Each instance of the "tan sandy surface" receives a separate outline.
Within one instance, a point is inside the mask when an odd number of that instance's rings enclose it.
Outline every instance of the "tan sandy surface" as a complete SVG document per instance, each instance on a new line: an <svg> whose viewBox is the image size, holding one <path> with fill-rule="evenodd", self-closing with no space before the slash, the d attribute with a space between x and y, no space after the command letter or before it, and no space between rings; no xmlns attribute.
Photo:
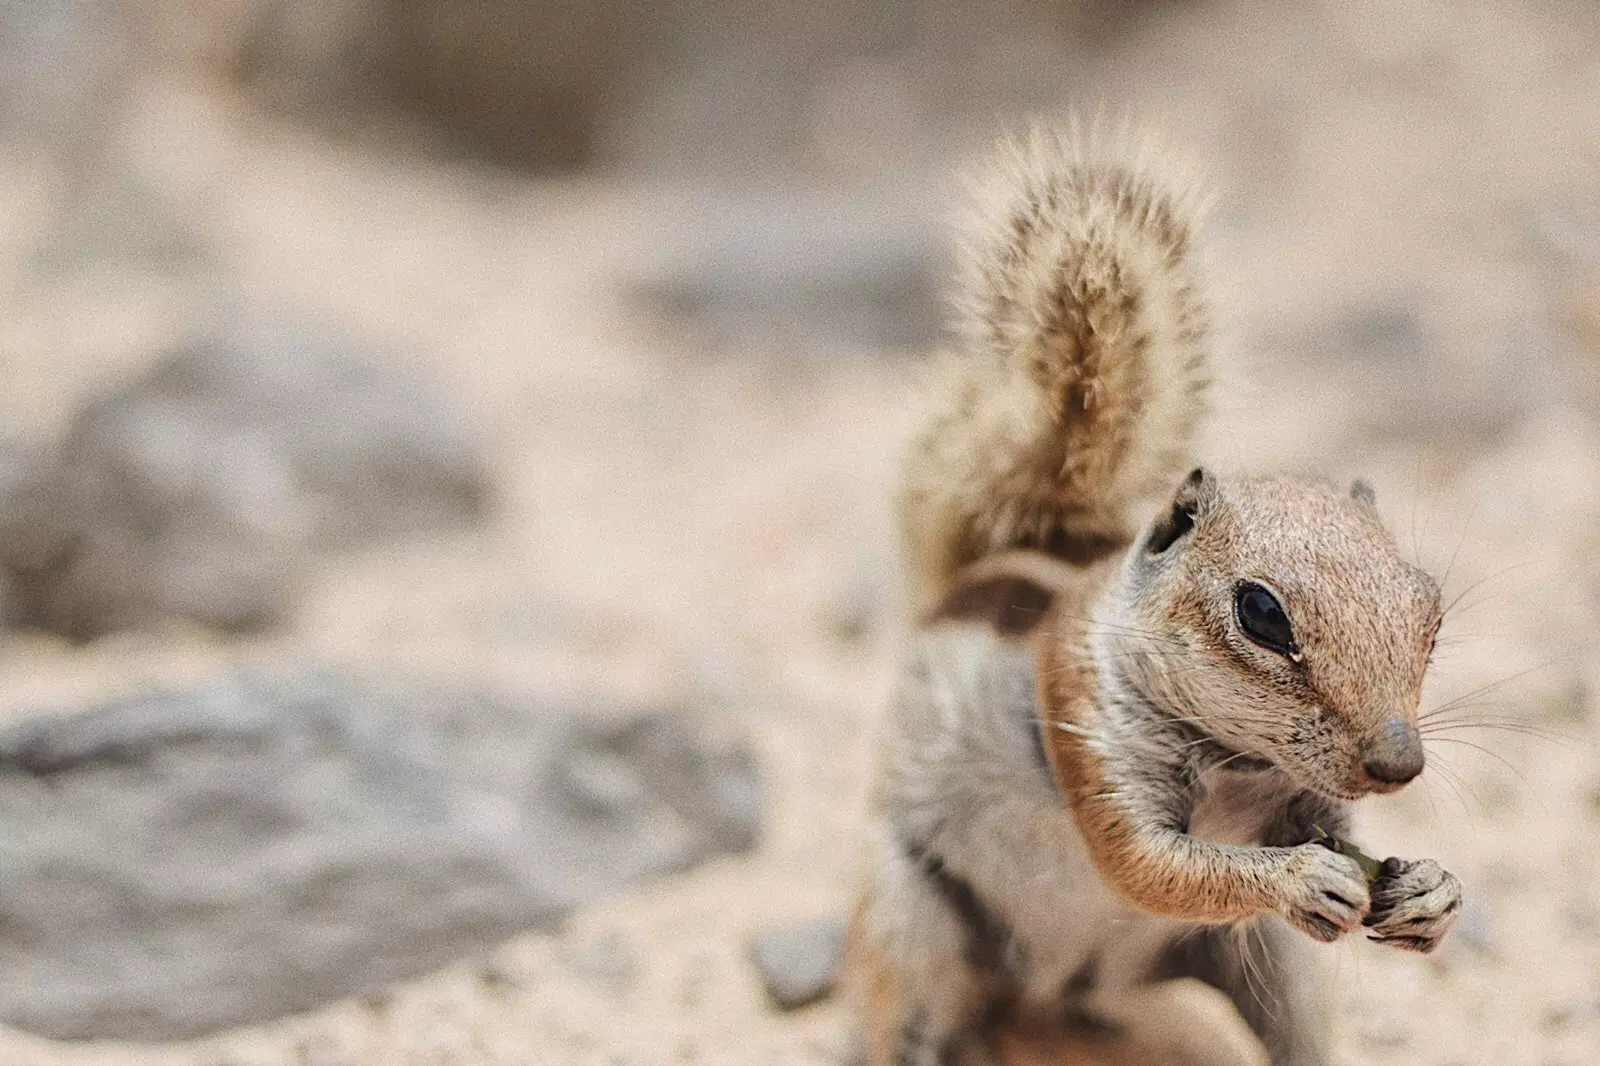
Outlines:
<svg viewBox="0 0 1600 1066"><path fill-rule="evenodd" d="M523 936L493 955L368 999L186 1045L66 1045L0 1030L0 1063L125 1065L836 1063L846 1020L834 1003L783 1016L768 1008L744 950L751 931L847 907L875 718L887 692L895 639L890 619L852 639L850 621L882 599L892 556L886 503L897 443L909 423L909 362L849 351L803 360L707 351L702 339L621 299L628 268L657 225L625 184L592 180L525 184L460 168L352 153L254 113L212 87L155 84L140 104L149 157L203 229L224 238L223 288L329 314L413 351L464 401L491 441L502 498L486 531L327 562L287 633L241 644L190 632L116 637L82 649L26 635L0 641L0 712L9 717L288 651L376 670L451 677L515 692L601 692L707 701L740 717L756 739L768 788L766 832L758 852L585 908L561 936ZM1528 722L1551 734L1451 733L1490 751L1439 742L1421 785L1364 807L1362 838L1376 854L1432 855L1462 876L1472 903L1462 931L1433 958L1410 958L1361 942L1330 949L1330 982L1350 1063L1600 1063L1600 894L1594 833L1600 817L1596 714L1600 448L1593 373L1600 354L1600 16L1584 5L1463 3L1430 15L1401 3L1275 6L1217 2L1168 10L1161 25L1109 47L1090 74L1111 102L1160 116L1221 189L1212 257L1230 355L1207 455L1217 462L1371 478L1396 534L1458 593L1482 579L1452 614L1427 704L1498 683L1470 713ZM0 415L25 428L50 428L89 390L138 365L202 297L151 275L108 268L85 278L12 284L0 322ZM1343 308L1402 299L1436 341L1421 369L1407 373L1314 342ZM21 157L5 161L0 250L16 259L36 222L42 177Z"/></svg>

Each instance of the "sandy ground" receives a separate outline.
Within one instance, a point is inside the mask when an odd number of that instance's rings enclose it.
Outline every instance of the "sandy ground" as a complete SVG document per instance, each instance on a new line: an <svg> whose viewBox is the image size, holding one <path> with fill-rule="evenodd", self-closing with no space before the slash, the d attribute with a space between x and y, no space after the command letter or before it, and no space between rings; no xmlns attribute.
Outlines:
<svg viewBox="0 0 1600 1066"><path fill-rule="evenodd" d="M846 1024L836 1003L784 1016L768 1008L744 952L751 931L847 907L875 719L886 697L895 647L888 498L915 357L846 350L804 360L709 350L699 335L621 299L630 264L655 231L632 188L599 180L525 184L448 166L353 154L255 114L211 88L158 84L143 98L139 121L151 168L224 251L211 288L111 266L66 280L13 282L0 321L0 417L25 430L53 427L87 391L138 365L217 289L333 316L403 348L462 397L491 440L502 492L493 525L477 533L326 562L294 626L278 636L239 643L191 632L115 637L81 649L29 635L0 642L0 715L13 716L286 652L362 667L483 682L505 691L697 699L735 713L757 739L770 796L767 830L759 852L586 908L561 936L514 939L494 955L368 999L186 1045L60 1045L0 1030L0 1062L57 1065L836 1063ZM1592 837L1600 818L1596 707L1600 426L1594 412L1600 312L1600 15L1553 1L1516 8L1466 2L1443 14L1394 2L1353 5L1337 18L1314 5L1197 4L1107 51L1086 77L1135 113L1158 113L1221 190L1211 258L1227 340L1217 417L1204 452L1215 463L1369 478L1399 539L1460 594L1425 704L1487 688L1462 715L1530 723L1542 733L1462 732L1435 746L1425 779L1399 797L1365 804L1361 837L1376 854L1432 855L1462 876L1472 903L1452 942L1426 960L1350 943L1327 952L1348 1062L1581 1064L1600 1061L1600 891ZM0 160L13 197L0 220L0 252L19 262L38 221L44 177L20 157Z"/></svg>

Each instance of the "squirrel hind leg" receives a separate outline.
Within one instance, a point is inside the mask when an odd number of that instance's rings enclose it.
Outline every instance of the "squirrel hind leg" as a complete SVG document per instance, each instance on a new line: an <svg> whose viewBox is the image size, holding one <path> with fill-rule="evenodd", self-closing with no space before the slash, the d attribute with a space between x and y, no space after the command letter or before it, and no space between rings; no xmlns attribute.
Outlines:
<svg viewBox="0 0 1600 1066"><path fill-rule="evenodd" d="M932 412L907 459L900 514L916 578L931 593L962 564L1007 547L1032 547L1073 559L1114 550L1131 540L1140 506L1173 484L1186 468L1211 371L1209 319L1195 254L1203 200L1188 180L1161 172L1155 156L1128 141L1109 147L1060 129L1037 127L1029 137L1004 140L976 175L958 254L957 305L963 345L932 372Z"/></svg>
<svg viewBox="0 0 1600 1066"><path fill-rule="evenodd" d="M910 859L898 853L886 857L853 915L846 939L843 986L857 1019L859 1047L852 1063L868 1066L999 1066L993 1055L993 1031L988 1022L998 1002L994 976L974 963L969 928Z"/></svg>

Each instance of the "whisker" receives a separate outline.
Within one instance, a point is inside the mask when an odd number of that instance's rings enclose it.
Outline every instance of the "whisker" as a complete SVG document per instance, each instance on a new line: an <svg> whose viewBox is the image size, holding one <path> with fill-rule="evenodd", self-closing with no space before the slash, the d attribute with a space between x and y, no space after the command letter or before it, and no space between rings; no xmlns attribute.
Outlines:
<svg viewBox="0 0 1600 1066"><path fill-rule="evenodd" d="M1457 707L1461 702L1494 690L1539 670L1545 669L1563 660L1558 658L1531 667L1457 697L1419 717L1420 722L1445 710Z"/></svg>
<svg viewBox="0 0 1600 1066"><path fill-rule="evenodd" d="M1223 744L1220 740L1214 736L1207 734L1186 742L1173 750L1173 754L1181 754L1209 744ZM1241 751L1234 754L1231 758L1256 754L1251 752ZM1278 724L1276 723L1262 723L1266 724Z"/></svg>
<svg viewBox="0 0 1600 1066"><path fill-rule="evenodd" d="M1180 754L1208 744L1223 744L1220 740L1214 736L1207 734L1187 741L1173 749L1173 753ZM1247 752L1235 752L1236 755L1252 754Z"/></svg>
<svg viewBox="0 0 1600 1066"><path fill-rule="evenodd" d="M1190 657L1187 652L1164 649L1139 649L1135 648L1095 657L1116 660L1138 658L1146 658L1185 659Z"/></svg>
<svg viewBox="0 0 1600 1066"><path fill-rule="evenodd" d="M1438 720L1447 721L1461 720L1462 713L1483 708L1493 708L1498 709L1509 716L1514 713L1514 708L1521 707L1521 703L1513 703L1507 698L1496 698L1492 699L1479 699L1462 702L1452 701L1418 718L1419 723Z"/></svg>
<svg viewBox="0 0 1600 1066"><path fill-rule="evenodd" d="M1447 648L1457 647L1487 639L1501 638L1507 635L1507 631L1503 629L1489 630L1483 629L1461 630L1456 623L1457 616L1444 618L1441 630L1435 641L1436 646Z"/></svg>
<svg viewBox="0 0 1600 1066"><path fill-rule="evenodd" d="M1140 645L1136 639L1131 647L1125 647L1109 653L1110 657L1140 655L1155 657L1160 656L1182 658L1193 654L1193 650L1186 645L1174 644L1170 646L1156 646ZM1090 632L1089 636L1112 636L1121 639L1127 638L1127 634L1117 633L1099 634ZM1088 657L1087 650L1084 657Z"/></svg>
<svg viewBox="0 0 1600 1066"><path fill-rule="evenodd" d="M1060 720L1035 718L1035 721L1040 724L1045 724L1064 732L1090 739L1096 739L1100 735L1076 724Z"/></svg>
<svg viewBox="0 0 1600 1066"><path fill-rule="evenodd" d="M1241 943L1241 958L1245 965L1246 981L1258 1008L1270 1019L1275 1019L1275 1014L1265 999L1263 991L1266 987L1267 978L1262 969L1263 962L1270 958L1258 923L1249 923L1242 932ZM1254 932L1257 946L1261 949L1261 959L1256 959L1250 945L1250 932Z"/></svg>
<svg viewBox="0 0 1600 1066"><path fill-rule="evenodd" d="M1157 653L1123 653L1118 655L1105 657L1104 665L1120 664L1131 661L1150 660L1149 665L1153 670L1158 669L1165 678L1176 678L1207 669L1211 664L1191 656ZM1081 658L1077 660L1042 670L1042 676L1060 676L1077 672L1085 674L1093 672L1095 663L1091 658Z"/></svg>
<svg viewBox="0 0 1600 1066"><path fill-rule="evenodd" d="M1246 756L1251 753L1245 752L1237 752L1227 757L1206 767L1200 772L1190 784L1188 788L1191 792L1201 784L1208 775L1220 769L1235 760Z"/></svg>
<svg viewBox="0 0 1600 1066"><path fill-rule="evenodd" d="M1183 645L1182 641L1170 634L1149 630L1092 617L1062 614L1061 616L1093 626L1099 626L1124 633L1136 635L1161 642Z"/></svg>
<svg viewBox="0 0 1600 1066"><path fill-rule="evenodd" d="M1468 721L1447 721L1419 729L1419 733L1425 737L1456 731L1478 729L1514 734L1552 742L1572 742L1577 739L1569 735L1518 722Z"/></svg>
<svg viewBox="0 0 1600 1066"><path fill-rule="evenodd" d="M1423 794L1429 804L1430 810L1430 815L1436 823L1439 818L1438 810L1433 791L1433 782L1424 775L1420 780L1424 789Z"/></svg>
<svg viewBox="0 0 1600 1066"><path fill-rule="evenodd" d="M1484 708L1497 709L1497 713L1482 715L1482 720L1491 721L1522 722L1528 719L1519 709L1524 705L1521 701L1513 701L1508 698L1492 698L1459 703L1430 712L1426 720L1419 717L1419 721L1447 721L1476 720L1467 712L1474 712Z"/></svg>
<svg viewBox="0 0 1600 1066"><path fill-rule="evenodd" d="M1465 522L1460 536L1442 577L1438 580L1441 588L1447 583L1451 572L1467 537L1472 522L1481 507L1481 501L1475 501L1473 508Z"/></svg>
<svg viewBox="0 0 1600 1066"><path fill-rule="evenodd" d="M1531 790L1532 788L1531 782L1507 760L1502 756L1483 746L1475 743L1457 738L1435 737L1438 742L1458 744L1470 748L1496 760Z"/></svg>
<svg viewBox="0 0 1600 1066"><path fill-rule="evenodd" d="M1445 617L1449 617L1459 603L1471 592L1489 582L1521 569L1536 565L1530 560L1514 564L1494 572L1471 583L1453 597L1447 605L1442 609L1442 613Z"/></svg>
<svg viewBox="0 0 1600 1066"><path fill-rule="evenodd" d="M1036 726L1049 726L1075 735L1093 739L1100 735L1075 723L1036 715L1029 716L1029 721ZM1198 745L1217 742L1216 738L1208 734L1186 742L1173 750L1180 753ZM1263 718L1229 718L1231 722L1260 725L1275 725L1280 723L1274 720ZM1193 718L1162 718L1162 722L1174 722L1185 723L1202 722L1214 720L1205 717ZM1236 753L1242 755L1247 753Z"/></svg>
<svg viewBox="0 0 1600 1066"><path fill-rule="evenodd" d="M1471 790L1459 773L1447 766L1442 760L1436 758L1430 761L1428 768L1435 771L1438 775L1437 780L1444 785L1448 786L1461 810L1464 815L1471 815L1471 809L1462 790L1464 788ZM1481 803L1477 797L1474 792L1474 799Z"/></svg>
<svg viewBox="0 0 1600 1066"><path fill-rule="evenodd" d="M1422 466L1422 457L1418 454L1414 482L1415 489L1410 517L1410 528L1414 559L1417 566L1421 569L1426 569L1423 564L1421 556L1418 534L1418 510L1421 494Z"/></svg>
<svg viewBox="0 0 1600 1066"><path fill-rule="evenodd" d="M1217 716L1198 715L1181 717L1171 716L1163 716L1163 721L1183 723L1224 721L1257 724L1278 724L1282 720L1269 717L1257 717L1237 715Z"/></svg>
<svg viewBox="0 0 1600 1066"><path fill-rule="evenodd" d="M1479 793L1468 784L1463 776L1436 754L1430 758L1430 769L1438 771L1435 780L1449 785L1455 797L1463 819L1472 835L1476 837L1481 827L1479 811L1487 806ZM1468 803L1462 792L1463 787L1472 795L1472 802Z"/></svg>

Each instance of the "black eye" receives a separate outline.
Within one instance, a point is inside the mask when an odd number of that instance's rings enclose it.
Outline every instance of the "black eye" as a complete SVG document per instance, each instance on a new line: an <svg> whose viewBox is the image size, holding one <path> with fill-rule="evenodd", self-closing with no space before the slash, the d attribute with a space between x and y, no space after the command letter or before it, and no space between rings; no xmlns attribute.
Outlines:
<svg viewBox="0 0 1600 1066"><path fill-rule="evenodd" d="M1238 587L1235 600L1236 615L1240 627L1251 640L1264 647L1298 661L1299 654L1286 611L1274 594L1260 584L1245 582Z"/></svg>

